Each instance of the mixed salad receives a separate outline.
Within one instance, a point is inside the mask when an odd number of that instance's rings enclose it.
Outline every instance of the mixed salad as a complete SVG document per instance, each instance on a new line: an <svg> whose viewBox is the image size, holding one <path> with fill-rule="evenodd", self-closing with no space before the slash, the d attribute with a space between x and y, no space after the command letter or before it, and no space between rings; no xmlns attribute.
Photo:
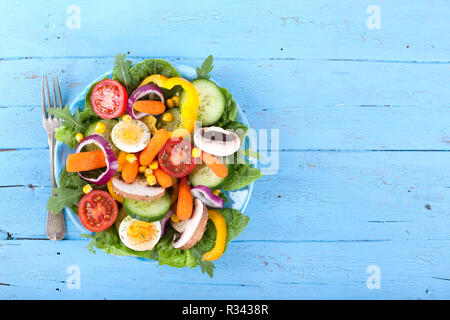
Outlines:
<svg viewBox="0 0 450 320"><path fill-rule="evenodd" d="M48 202L47 209L56 213L67 206L77 214L84 227L94 233L86 236L92 239L88 247L93 253L97 247L110 254L141 257L155 260L174 267L200 267L212 277L214 266L211 261L219 259L232 239L241 233L250 219L235 209L225 208L227 191L241 189L261 177L260 171L248 164L248 152L240 153L248 128L237 120L237 105L228 90L211 81L209 74L213 68L213 59L210 55L197 70L197 78L191 82L181 77L177 70L165 60L148 59L133 65L123 53L116 56L112 79L106 78L92 85L85 97L85 110L76 110L73 115L68 106L63 109L50 109L49 113L64 120L55 137L76 151L67 157L65 166L59 178L59 186Z"/></svg>

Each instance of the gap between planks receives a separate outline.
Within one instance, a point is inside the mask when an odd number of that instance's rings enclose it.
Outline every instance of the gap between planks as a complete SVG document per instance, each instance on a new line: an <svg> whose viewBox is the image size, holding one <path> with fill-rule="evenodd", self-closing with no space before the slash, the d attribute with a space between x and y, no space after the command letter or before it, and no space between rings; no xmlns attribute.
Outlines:
<svg viewBox="0 0 450 320"><path fill-rule="evenodd" d="M313 59L311 58L285 57L279 58L275 57L257 58L247 58L225 57L216 57L215 61L312 61L345 62L383 63L415 64L450 64L450 61L432 60L400 60L378 59L360 59L338 58ZM103 56L55 56L51 57L39 56L28 56L24 57L20 56L5 57L1 57L0 61L31 60L50 60L73 59L113 59L115 56L105 55ZM203 61L204 57L189 57L167 56L135 56L131 55L126 58L133 59L162 59L180 61Z"/></svg>

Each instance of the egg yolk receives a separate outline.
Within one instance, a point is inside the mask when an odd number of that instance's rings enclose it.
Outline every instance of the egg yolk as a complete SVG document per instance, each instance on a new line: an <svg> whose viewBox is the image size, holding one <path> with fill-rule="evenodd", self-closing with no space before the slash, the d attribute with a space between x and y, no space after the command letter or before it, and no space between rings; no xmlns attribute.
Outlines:
<svg viewBox="0 0 450 320"><path fill-rule="evenodd" d="M118 130L117 134L123 142L130 145L134 145L140 142L142 138L144 131L140 126L134 123L130 122L126 122L121 124L120 130Z"/></svg>
<svg viewBox="0 0 450 320"><path fill-rule="evenodd" d="M157 233L157 228L155 227L153 223L148 223L140 221L135 221L128 227L127 232L128 240L134 244L134 245L149 241L153 239Z"/></svg>

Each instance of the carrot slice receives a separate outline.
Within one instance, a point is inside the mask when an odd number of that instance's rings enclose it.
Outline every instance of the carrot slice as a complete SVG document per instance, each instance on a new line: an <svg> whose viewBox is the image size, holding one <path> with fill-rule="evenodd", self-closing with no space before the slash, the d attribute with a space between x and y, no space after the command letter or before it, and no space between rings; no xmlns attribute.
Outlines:
<svg viewBox="0 0 450 320"><path fill-rule="evenodd" d="M176 211L177 217L181 220L186 220L190 218L192 214L193 208L193 199L189 189L191 189L187 182L187 177L182 177L179 182L179 186L177 206L177 213Z"/></svg>
<svg viewBox="0 0 450 320"><path fill-rule="evenodd" d="M228 173L227 166L225 165L215 157L212 155L208 153L204 152L202 152L202 160L218 177L223 178L227 177Z"/></svg>
<svg viewBox="0 0 450 320"><path fill-rule="evenodd" d="M163 171L159 169L155 169L154 171L153 169L153 174L154 174L159 185L164 188L168 188L172 186L172 177Z"/></svg>
<svg viewBox="0 0 450 320"><path fill-rule="evenodd" d="M105 156L102 150L97 150L93 151L74 153L69 155L66 160L66 170L69 172L74 172L87 171L96 169L101 168L106 166Z"/></svg>
<svg viewBox="0 0 450 320"><path fill-rule="evenodd" d="M122 171L123 168L126 162L126 157L127 153L123 151L120 151L118 157L118 170L119 172Z"/></svg>
<svg viewBox="0 0 450 320"><path fill-rule="evenodd" d="M172 188L171 202L172 204L176 202L178 198L179 185L178 180L177 178L173 177L172 178L172 184L173 190Z"/></svg>
<svg viewBox="0 0 450 320"><path fill-rule="evenodd" d="M159 129L151 139L147 146L146 147L141 153L139 158L139 162L140 162L142 166L148 166L154 159L157 154L165 144L169 138L169 136L168 132L164 129Z"/></svg>
<svg viewBox="0 0 450 320"><path fill-rule="evenodd" d="M122 179L128 184L133 182L136 178L138 174L139 167L139 163L138 161L128 162L129 161L125 162L122 172Z"/></svg>
<svg viewBox="0 0 450 320"><path fill-rule="evenodd" d="M165 105L161 101L147 100L140 100L135 102L133 106L135 110L145 113L156 115L162 114L165 110Z"/></svg>

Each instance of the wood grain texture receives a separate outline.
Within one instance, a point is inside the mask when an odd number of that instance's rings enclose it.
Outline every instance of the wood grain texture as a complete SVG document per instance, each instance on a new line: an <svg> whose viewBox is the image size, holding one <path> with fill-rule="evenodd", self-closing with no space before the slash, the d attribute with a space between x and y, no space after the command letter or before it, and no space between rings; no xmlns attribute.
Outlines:
<svg viewBox="0 0 450 320"><path fill-rule="evenodd" d="M133 11L126 2L84 1L75 3L81 8L81 29L68 29L66 25L68 1L0 2L0 119L0 204L0 298L123 299L284 299L448 299L450 290L450 253L450 175L448 171L450 144L448 118L450 95L447 88L450 78L449 1L444 1L316 1L193 1L137 2ZM197 269L175 269L136 259L89 253L75 226L68 219L66 240L56 243L45 240L45 205L50 192L46 135L41 125L40 104L40 76L45 73L57 73L62 82L63 98L68 105L89 82L113 67L113 55L128 51L133 62L149 57L163 57L171 62L196 66L210 53L215 57L213 76L233 93L255 129L280 129L280 170L276 175L266 176L256 183L254 193L246 212L251 218L250 224L218 262L215 277L211 280ZM368 30L366 9L373 3L381 8L381 30ZM369 290L366 285L368 265L378 265L381 269L381 290ZM77 264L81 271L81 290L68 290L66 268ZM103 277L104 267L112 276Z"/></svg>
<svg viewBox="0 0 450 320"><path fill-rule="evenodd" d="M0 290L2 298L81 299L122 299L126 298L143 299L186 299L188 294L190 299L321 299L331 296L337 299L358 299L362 298L381 299L387 297L402 299L431 299L446 296L448 292L447 268L448 254L442 249L448 245L448 241L413 241L396 243L386 242L332 242L294 243L286 242L281 246L277 243L263 243L264 251L261 243L243 242L234 243L218 264L214 279L208 279L197 270L176 269L130 258L109 256L99 251L94 256L85 249L87 240L54 242L46 241L1 241L0 257L5 265L14 265L18 277L12 278L6 269L0 269L1 282L9 284ZM378 264L382 269L382 290L368 290L366 284L368 264ZM67 267L77 264L80 268L81 288L69 290L66 284L68 280ZM23 256L33 261L33 265L23 264ZM104 277L104 266L112 276ZM393 245L402 250L396 251L391 250ZM113 270L122 270L115 274Z"/></svg>

